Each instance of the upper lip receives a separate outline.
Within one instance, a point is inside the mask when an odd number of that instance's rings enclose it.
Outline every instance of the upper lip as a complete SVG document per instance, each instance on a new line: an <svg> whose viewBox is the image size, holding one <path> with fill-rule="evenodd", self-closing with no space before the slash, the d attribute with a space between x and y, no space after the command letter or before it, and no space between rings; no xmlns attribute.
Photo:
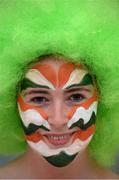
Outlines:
<svg viewBox="0 0 119 180"><path fill-rule="evenodd" d="M77 131L70 131L72 132L60 133L55 132L51 133L52 132L46 133L42 133L43 136L59 136L70 135L76 132Z"/></svg>

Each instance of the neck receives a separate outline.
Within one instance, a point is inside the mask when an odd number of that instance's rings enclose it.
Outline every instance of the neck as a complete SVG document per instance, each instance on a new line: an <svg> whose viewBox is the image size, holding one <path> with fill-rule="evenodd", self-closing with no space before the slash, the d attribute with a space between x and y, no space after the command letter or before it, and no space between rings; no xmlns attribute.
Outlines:
<svg viewBox="0 0 119 180"><path fill-rule="evenodd" d="M95 167L96 167L94 162L89 158L88 150L83 151L83 152L78 155L77 156L72 163L64 167L60 168L58 168L49 164L46 160L33 150L29 148L27 153L26 156L26 161L29 163L28 161L30 161L30 165L31 164L35 163L34 164L31 168L32 169L34 165L35 169L35 173L38 174L40 174L41 178L53 178L57 179L68 178L66 179L70 178L74 179L75 178L82 178L87 176L88 179L94 172ZM46 173L46 172L50 172L51 173ZM30 157L32 158L29 158Z"/></svg>

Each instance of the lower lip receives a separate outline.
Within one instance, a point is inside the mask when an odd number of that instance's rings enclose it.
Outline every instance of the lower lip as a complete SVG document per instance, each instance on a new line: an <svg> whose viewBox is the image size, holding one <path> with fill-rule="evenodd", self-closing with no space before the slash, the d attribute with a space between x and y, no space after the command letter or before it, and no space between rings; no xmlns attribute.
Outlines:
<svg viewBox="0 0 119 180"><path fill-rule="evenodd" d="M73 134L69 134L71 135L67 135L67 137L62 139L55 139L51 138L53 139L46 137L48 136L44 136L44 142L45 140L47 144L52 146L53 144L53 147L57 147L55 146L60 147L61 147L65 145L69 145L72 141L73 137Z"/></svg>

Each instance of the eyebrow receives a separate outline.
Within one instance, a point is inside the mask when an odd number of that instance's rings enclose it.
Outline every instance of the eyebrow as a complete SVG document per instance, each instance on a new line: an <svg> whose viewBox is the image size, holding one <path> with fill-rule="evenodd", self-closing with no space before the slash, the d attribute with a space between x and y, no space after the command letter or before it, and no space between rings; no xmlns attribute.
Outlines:
<svg viewBox="0 0 119 180"><path fill-rule="evenodd" d="M92 91L90 89L82 88L79 86L69 89L67 89L63 92L71 93L77 91L82 91L83 90L88 92Z"/></svg>
<svg viewBox="0 0 119 180"><path fill-rule="evenodd" d="M80 83L76 84L73 84L67 87L66 90L68 90L74 88L79 88L80 86L84 86L92 84L93 85L94 84L93 81L92 77L88 72L83 78Z"/></svg>
<svg viewBox="0 0 119 180"><path fill-rule="evenodd" d="M37 94L44 94L48 95L49 93L47 91L43 90L36 90L38 91L34 90L30 90L32 91L26 92L25 91L24 96L31 95L29 94L34 94L35 92L35 96Z"/></svg>
<svg viewBox="0 0 119 180"><path fill-rule="evenodd" d="M29 88L40 88L51 89L47 86L37 84L26 78L24 78L21 83L20 89L21 91L26 89Z"/></svg>

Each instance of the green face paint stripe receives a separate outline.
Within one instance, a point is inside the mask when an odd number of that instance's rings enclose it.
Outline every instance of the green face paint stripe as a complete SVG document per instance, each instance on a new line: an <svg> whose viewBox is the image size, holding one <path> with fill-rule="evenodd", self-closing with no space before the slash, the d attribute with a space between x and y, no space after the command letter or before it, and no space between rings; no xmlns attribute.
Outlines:
<svg viewBox="0 0 119 180"><path fill-rule="evenodd" d="M22 126L26 135L30 135L34 133L35 133L36 130L41 129L46 130L44 131L48 131L50 130L45 127L46 126L41 125L41 126L31 123L27 126L29 127L25 127L23 123L22 122Z"/></svg>
<svg viewBox="0 0 119 180"><path fill-rule="evenodd" d="M67 165L73 161L77 154L77 153L73 155L69 155L62 151L60 154L48 157L44 157L48 162L57 167L63 167Z"/></svg>
<svg viewBox="0 0 119 180"><path fill-rule="evenodd" d="M83 119L79 119L76 123L72 124L73 125L69 128L71 129L77 127L78 127L82 130L84 131L88 129L86 128L88 128L92 125L95 124L96 120L96 116L94 112L93 112L89 121L85 124L84 125L84 120Z"/></svg>
<svg viewBox="0 0 119 180"><path fill-rule="evenodd" d="M67 87L66 89L69 89L75 87L88 85L92 84L93 86L93 82L92 78L90 74L86 74L83 78L81 82L78 84L74 84Z"/></svg>
<svg viewBox="0 0 119 180"><path fill-rule="evenodd" d="M51 89L47 86L39 85L33 82L26 78L24 78L21 83L21 90L24 90L28 88L42 88Z"/></svg>

